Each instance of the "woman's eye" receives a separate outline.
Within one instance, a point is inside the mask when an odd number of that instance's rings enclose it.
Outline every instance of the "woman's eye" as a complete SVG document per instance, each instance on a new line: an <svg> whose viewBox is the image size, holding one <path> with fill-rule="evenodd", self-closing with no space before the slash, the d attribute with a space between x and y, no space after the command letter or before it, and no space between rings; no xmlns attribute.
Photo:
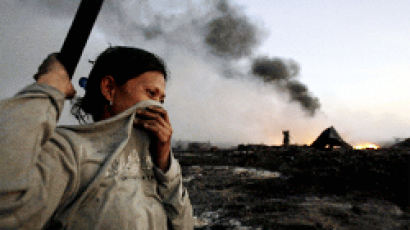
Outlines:
<svg viewBox="0 0 410 230"><path fill-rule="evenodd" d="M155 96L155 91L153 90L147 89L147 92L149 96Z"/></svg>

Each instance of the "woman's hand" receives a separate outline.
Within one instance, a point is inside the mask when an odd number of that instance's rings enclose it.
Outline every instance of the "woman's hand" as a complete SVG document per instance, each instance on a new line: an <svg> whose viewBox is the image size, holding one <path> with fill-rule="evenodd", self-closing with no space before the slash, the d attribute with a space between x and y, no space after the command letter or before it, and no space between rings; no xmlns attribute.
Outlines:
<svg viewBox="0 0 410 230"><path fill-rule="evenodd" d="M167 112L163 109L155 106L151 106L143 110L138 110L136 113L138 118L134 124L138 127L142 128L146 130L154 136L152 144L151 142L150 150L155 163L161 170L166 171L169 166L171 146L172 127L171 126Z"/></svg>
<svg viewBox="0 0 410 230"><path fill-rule="evenodd" d="M76 92L64 67L56 58L57 54L53 53L48 56L38 68L38 72L34 75L34 79L39 83L46 84L55 88L64 94L65 94L66 98L72 98L75 96Z"/></svg>

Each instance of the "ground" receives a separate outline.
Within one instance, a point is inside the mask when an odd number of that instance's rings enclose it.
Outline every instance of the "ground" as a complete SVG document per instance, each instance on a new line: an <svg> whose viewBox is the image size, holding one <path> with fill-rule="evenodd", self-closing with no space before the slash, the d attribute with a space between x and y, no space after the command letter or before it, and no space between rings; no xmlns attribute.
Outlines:
<svg viewBox="0 0 410 230"><path fill-rule="evenodd" d="M320 151L305 147L292 146L285 148L275 147L249 151L223 150L208 152L193 151L175 152L182 166L185 185L189 192L196 219L196 229L336 229L340 230L349 229L372 230L383 229L410 229L409 180L410 150L401 149L356 151L350 150Z"/></svg>

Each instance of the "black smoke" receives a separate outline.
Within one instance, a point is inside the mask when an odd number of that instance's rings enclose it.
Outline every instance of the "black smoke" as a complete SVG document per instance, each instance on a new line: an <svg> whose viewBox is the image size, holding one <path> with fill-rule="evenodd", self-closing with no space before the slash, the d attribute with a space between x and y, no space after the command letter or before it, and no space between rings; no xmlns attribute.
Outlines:
<svg viewBox="0 0 410 230"><path fill-rule="evenodd" d="M265 57L253 58L256 49L262 39L260 27L256 24L229 0L205 0L192 3L191 8L187 6L189 1L153 1L149 0L141 1L125 1L105 0L96 26L112 37L117 37L125 43L131 45L141 37L148 41L160 40L166 42L168 47L183 47L193 53L206 53L212 55L204 57L219 61L219 72L222 76L230 78L241 77L247 73L248 69L242 71L238 70L238 59L248 60L252 63L251 70L253 74L268 84L274 84L289 94L291 101L298 102L305 111L313 116L320 107L319 99L312 94L304 84L297 80L300 70L298 63L292 60L286 60L279 58L269 58ZM65 17L72 19L79 2L74 0L61 1L45 0L17 0L23 5L29 5L37 10L41 11L53 18ZM158 9L158 4L167 6L166 10ZM171 13L178 8L178 14Z"/></svg>
<svg viewBox="0 0 410 230"><path fill-rule="evenodd" d="M313 96L308 90L308 88L302 83L296 80L292 80L287 82L286 86L290 95L291 99L292 100L300 103L301 107L302 106L312 117L320 107L320 103L318 98Z"/></svg>
<svg viewBox="0 0 410 230"><path fill-rule="evenodd" d="M220 12L220 15L209 22L206 27L207 33L205 40L206 44L210 47L213 54L224 57L231 58L239 58L251 55L254 48L258 43L256 26L249 22L248 17L241 15L225 1L221 1L216 5L216 9Z"/></svg>
<svg viewBox="0 0 410 230"><path fill-rule="evenodd" d="M253 60L252 69L253 74L262 77L265 82L274 82L280 80L287 80L291 79L295 77L299 74L300 68L298 64L295 61L291 60L286 61L282 59L278 58L272 58L272 59L264 57L260 57Z"/></svg>
<svg viewBox="0 0 410 230"><path fill-rule="evenodd" d="M252 66L252 73L262 79L266 82L274 84L287 91L290 97L290 100L293 101L298 102L305 111L309 113L312 117L320 107L320 103L318 98L313 96L311 92L308 90L307 86L302 83L296 79L299 74L300 70L299 65L295 61L291 60L284 60L279 58L275 58L259 57L254 60Z"/></svg>
<svg viewBox="0 0 410 230"><path fill-rule="evenodd" d="M254 50L257 46L260 39L258 31L258 26L250 22L248 18L233 7L228 1L223 0L216 3L215 8L220 15L209 21L206 27L206 32L205 42L211 50L214 55L224 58L226 60L235 60L244 57L252 60L252 66L251 66L253 75L261 78L264 82L275 85L289 94L291 101L298 102L303 109L312 117L320 107L320 103L318 98L313 96L306 86L295 78L299 75L300 69L299 64L292 60L286 60L279 58L274 58L260 57L255 59L251 59ZM224 73L236 73L230 69L236 68L228 64L223 67L225 67Z"/></svg>

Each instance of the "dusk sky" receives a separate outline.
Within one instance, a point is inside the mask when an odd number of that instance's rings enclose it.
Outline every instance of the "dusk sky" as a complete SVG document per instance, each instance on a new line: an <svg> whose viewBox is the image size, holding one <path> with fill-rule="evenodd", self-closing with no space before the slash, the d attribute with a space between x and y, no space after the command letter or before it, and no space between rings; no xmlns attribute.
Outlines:
<svg viewBox="0 0 410 230"><path fill-rule="evenodd" d="M366 141L379 143L390 142L397 138L410 137L410 20L410 1L404 0L387 1L383 0L330 0L243 0L227 1L235 12L255 26L258 42L250 53L237 59L229 59L213 54L204 42L202 22L218 15L214 15L212 8L216 1L197 0L149 1L128 0L120 2L107 0L96 24L74 79L79 96L83 93L76 82L80 76L87 76L90 66L86 59L93 59L110 44L138 46L150 50L164 58L171 72L166 105L169 111L175 132L174 139L219 142L280 144L282 140L282 130L290 130L292 143L310 144L323 129L333 125L348 142L355 144ZM78 5L76 0L61 3L45 0L27 1L5 0L0 2L0 72L2 81L0 85L0 99L11 96L24 86L32 82L31 77L42 60L48 53L59 50ZM261 56L292 60L301 67L297 79L307 87L312 96L319 99L321 106L313 117L306 114L298 103L292 100L276 86L267 85L251 75L249 65L252 59ZM148 28L160 28L158 37L151 38L140 34ZM233 68L235 77L224 77L221 69L228 64ZM67 103L62 123L73 125L74 121L68 113L69 103ZM116 16L110 9L114 9L121 13L121 17Z"/></svg>
<svg viewBox="0 0 410 230"><path fill-rule="evenodd" d="M256 20L260 21L268 32L267 37L260 50L264 52L294 59L301 65L301 78L321 100L322 110L336 126L346 130L358 131L362 129L363 137L367 136L376 139L379 133L381 138L410 136L410 43L410 1L387 1L381 0L349 1L273 1L265 0L251 1L241 0L236 3L243 5L246 13Z"/></svg>

